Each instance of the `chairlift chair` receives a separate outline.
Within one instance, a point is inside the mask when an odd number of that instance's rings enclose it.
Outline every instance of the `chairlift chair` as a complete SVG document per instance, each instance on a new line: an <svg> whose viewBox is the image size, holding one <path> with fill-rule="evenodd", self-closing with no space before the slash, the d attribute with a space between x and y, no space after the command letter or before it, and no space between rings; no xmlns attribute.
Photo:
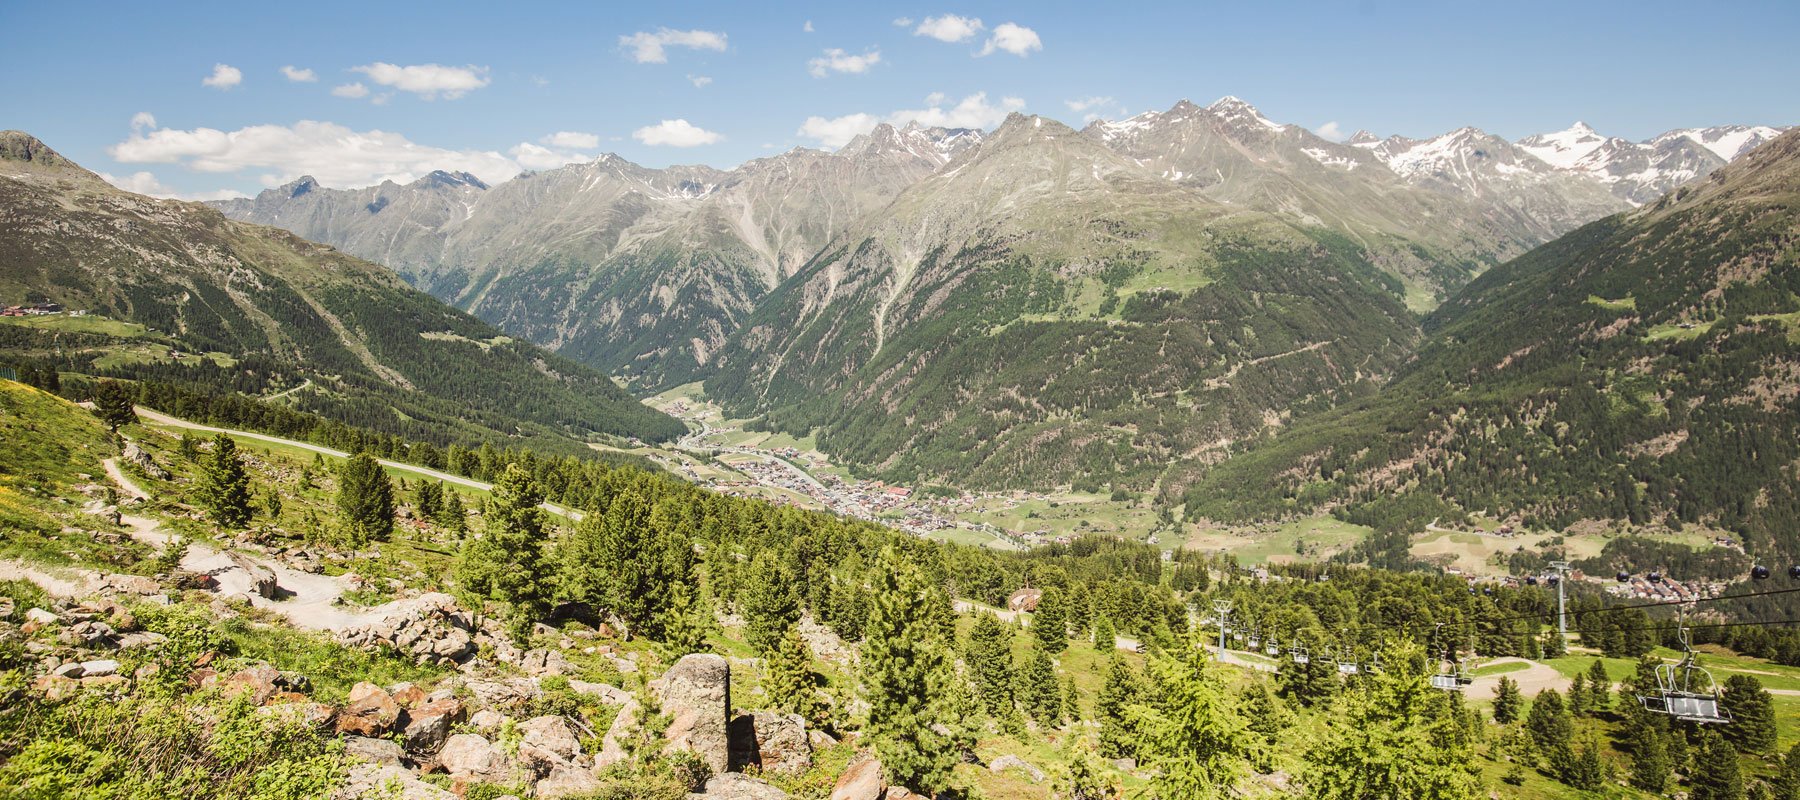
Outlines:
<svg viewBox="0 0 1800 800"><path fill-rule="evenodd" d="M1697 664L1695 654L1691 648L1688 630L1684 626L1678 628L1678 635L1684 651L1684 658L1678 663L1663 663L1656 668L1658 688L1654 696L1637 696L1644 710L1669 715L1679 720L1701 724L1728 724L1733 721L1729 711L1721 707L1718 685L1711 674Z"/></svg>
<svg viewBox="0 0 1800 800"><path fill-rule="evenodd" d="M1439 633L1444 623L1438 623L1434 628L1432 639L1432 651L1442 653L1439 663L1443 670L1430 676L1428 681L1431 688L1448 691L1461 691L1466 684L1467 671L1465 666L1458 665L1448 647L1439 648Z"/></svg>
<svg viewBox="0 0 1800 800"><path fill-rule="evenodd" d="M1348 647L1344 647L1341 651L1337 663L1337 670L1340 674L1350 676L1358 675L1361 671L1359 665L1353 660L1355 652Z"/></svg>
<svg viewBox="0 0 1800 800"><path fill-rule="evenodd" d="M1291 651L1291 656L1294 663L1298 665L1307 665L1310 661L1310 656L1307 648L1304 643L1296 642Z"/></svg>
<svg viewBox="0 0 1800 800"><path fill-rule="evenodd" d="M1264 650L1265 654L1272 657L1281 655L1281 650L1275 638L1271 636L1266 643Z"/></svg>

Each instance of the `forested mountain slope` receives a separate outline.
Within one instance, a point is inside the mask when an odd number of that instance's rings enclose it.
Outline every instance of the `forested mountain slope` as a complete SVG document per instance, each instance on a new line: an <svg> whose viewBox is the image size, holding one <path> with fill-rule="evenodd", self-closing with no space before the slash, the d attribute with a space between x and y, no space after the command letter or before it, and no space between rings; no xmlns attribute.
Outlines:
<svg viewBox="0 0 1800 800"><path fill-rule="evenodd" d="M410 288L390 271L275 228L236 222L201 204L156 200L115 189L22 132L0 132L0 296L9 303L42 299L144 327L123 326L113 333L7 326L0 342L13 361L38 359L63 371L150 378L260 395L304 385L291 399L298 407L381 430L442 442L448 431L487 430L486 438L528 435L580 440L601 432L663 440L681 433L680 423L637 402L601 373L502 334L491 326ZM177 352L219 354L195 364L176 356ZM154 343L158 355L143 356Z"/></svg>
<svg viewBox="0 0 1800 800"><path fill-rule="evenodd" d="M1225 464L1187 494L1191 513L1217 517L1265 516L1339 505L1341 514L1379 524L1418 524L1466 509L1560 527L1585 518L1673 526L1698 522L1742 533L1752 553L1800 551L1800 360L1800 132L1790 132L1704 179L1635 212L1598 221L1483 276L1427 320L1432 332L1416 359L1379 395L1302 423Z"/></svg>
<svg viewBox="0 0 1800 800"><path fill-rule="evenodd" d="M1065 481L1147 486L1172 458L1213 458L1237 438L1284 424L1289 415L1320 408L1375 384L1405 357L1417 333L1400 300L1400 283L1363 260L1358 247L1337 236L1208 200L1050 119L1014 115L986 140L836 241L776 291L732 339L706 389L739 414L766 414L773 426L802 433L817 427L821 448L885 475L989 486L1043 486Z"/></svg>

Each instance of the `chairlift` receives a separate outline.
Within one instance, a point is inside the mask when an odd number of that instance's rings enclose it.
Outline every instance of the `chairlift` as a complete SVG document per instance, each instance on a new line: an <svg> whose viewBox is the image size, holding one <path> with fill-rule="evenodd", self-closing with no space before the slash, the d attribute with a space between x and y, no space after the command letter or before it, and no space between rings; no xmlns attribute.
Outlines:
<svg viewBox="0 0 1800 800"><path fill-rule="evenodd" d="M1730 712L1721 707L1718 685L1711 674L1696 663L1696 655L1691 647L1689 631L1684 624L1678 623L1678 636L1684 652L1684 658L1678 663L1663 663L1656 668L1658 688L1655 696L1637 696L1646 711L1664 714L1679 720L1701 724L1728 724L1732 722Z"/></svg>
<svg viewBox="0 0 1800 800"><path fill-rule="evenodd" d="M1444 623L1437 623L1432 634L1432 652L1441 654L1440 665L1441 671L1428 677L1431 688L1447 691L1461 691L1469 681L1467 664L1458 665L1446 643L1440 650L1439 643L1439 635Z"/></svg>
<svg viewBox="0 0 1800 800"><path fill-rule="evenodd" d="M1293 662L1298 665L1306 665L1310 663L1310 658L1308 650L1304 643L1297 641L1292 649L1291 654Z"/></svg>
<svg viewBox="0 0 1800 800"><path fill-rule="evenodd" d="M1253 623L1251 627L1247 642L1247 650L1252 651L1260 649L1261 641L1258 624Z"/></svg>
<svg viewBox="0 0 1800 800"><path fill-rule="evenodd" d="M1346 645L1339 652L1337 667L1339 674L1350 676L1358 675L1361 671L1359 665L1354 660L1354 650Z"/></svg>
<svg viewBox="0 0 1800 800"><path fill-rule="evenodd" d="M1382 666L1379 651L1372 653L1370 662L1364 667L1364 671L1368 674L1373 675L1379 675L1382 671Z"/></svg>
<svg viewBox="0 0 1800 800"><path fill-rule="evenodd" d="M1265 654L1272 657L1281 655L1281 650L1275 637L1270 637L1266 642L1264 650Z"/></svg>

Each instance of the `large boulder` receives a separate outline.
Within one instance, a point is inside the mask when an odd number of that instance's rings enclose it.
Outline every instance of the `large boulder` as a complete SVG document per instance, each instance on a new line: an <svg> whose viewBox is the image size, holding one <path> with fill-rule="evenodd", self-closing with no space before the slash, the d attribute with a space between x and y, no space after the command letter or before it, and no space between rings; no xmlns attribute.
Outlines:
<svg viewBox="0 0 1800 800"><path fill-rule="evenodd" d="M880 761L870 755L864 754L851 762L835 784L828 800L880 800L885 788L882 775L883 767Z"/></svg>
<svg viewBox="0 0 1800 800"><path fill-rule="evenodd" d="M625 749L625 742L639 724L640 704L634 699L629 699L620 708L611 725L603 737L601 751L595 756L595 767L601 769L611 766L625 760L628 754Z"/></svg>
<svg viewBox="0 0 1800 800"><path fill-rule="evenodd" d="M556 798L591 795L602 786L592 770L570 766L557 766L550 771L548 776L536 782L534 787L536 800L549 800Z"/></svg>
<svg viewBox="0 0 1800 800"><path fill-rule="evenodd" d="M438 753L437 764L454 779L495 783L507 783L513 780L517 772L515 764L504 752L484 737L474 734L457 734L449 737Z"/></svg>
<svg viewBox="0 0 1800 800"><path fill-rule="evenodd" d="M1040 769L1016 755L1007 754L997 757L991 761L988 768L991 772L999 773L1009 769L1014 769L1024 773L1033 783L1040 783L1046 778L1046 774Z"/></svg>
<svg viewBox="0 0 1800 800"><path fill-rule="evenodd" d="M381 765L401 766L403 754L399 744L390 740L355 736L349 736L344 738L345 755L359 761Z"/></svg>
<svg viewBox="0 0 1800 800"><path fill-rule="evenodd" d="M803 718L796 714L784 714L768 711L760 711L751 715L756 761L764 771L792 774L802 772L810 768L813 762L813 751Z"/></svg>
<svg viewBox="0 0 1800 800"><path fill-rule="evenodd" d="M764 782L739 773L726 773L712 776L707 782L703 791L688 794L689 800L787 800L790 796L779 788Z"/></svg>
<svg viewBox="0 0 1800 800"><path fill-rule="evenodd" d="M385 617L373 623L348 629L339 634L340 641L349 646L367 649L389 648L406 654L421 663L452 664L461 662L474 655L479 646L478 637L498 647L498 642L488 640L470 612L457 606L454 598L445 593L427 593L416 598L392 604Z"/></svg>
<svg viewBox="0 0 1800 800"><path fill-rule="evenodd" d="M461 701L453 697L429 701L413 709L407 711L403 731L409 751L419 756L429 756L436 753L448 737L453 726L462 719L464 707Z"/></svg>
<svg viewBox="0 0 1800 800"><path fill-rule="evenodd" d="M391 730L399 720L401 709L389 693L379 687L363 682L353 687L349 696L349 702L337 713L336 726L340 733L371 737L379 737Z"/></svg>
<svg viewBox="0 0 1800 800"><path fill-rule="evenodd" d="M689 750L700 756L716 775L726 773L730 766L729 712L730 706L730 665L723 657L713 654L691 654L681 658L653 687L658 692L663 713L672 720L664 735L671 750Z"/></svg>
<svg viewBox="0 0 1800 800"><path fill-rule="evenodd" d="M396 765L360 763L351 765L346 784L331 796L336 800L460 800L455 794L422 781L412 772Z"/></svg>
<svg viewBox="0 0 1800 800"><path fill-rule="evenodd" d="M546 715L532 718L519 726L520 740L517 752L521 765L535 774L548 775L557 767L573 767L581 754L580 745L577 732L565 717L558 715Z"/></svg>

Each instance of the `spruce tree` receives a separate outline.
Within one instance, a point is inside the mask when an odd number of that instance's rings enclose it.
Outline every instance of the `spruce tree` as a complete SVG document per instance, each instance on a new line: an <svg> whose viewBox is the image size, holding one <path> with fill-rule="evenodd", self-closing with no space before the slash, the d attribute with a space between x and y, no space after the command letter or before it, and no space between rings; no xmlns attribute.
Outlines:
<svg viewBox="0 0 1800 800"><path fill-rule="evenodd" d="M1084 749L1076 748L1070 762L1069 777L1064 787L1068 800L1107 800L1115 795L1095 768Z"/></svg>
<svg viewBox="0 0 1800 800"><path fill-rule="evenodd" d="M1131 707L1141 701L1145 690L1137 674L1123 657L1114 652L1106 680L1095 701L1095 716L1099 724L1099 749L1102 756L1111 759L1134 757L1136 753L1137 730L1129 713Z"/></svg>
<svg viewBox="0 0 1800 800"><path fill-rule="evenodd" d="M1493 707L1493 715L1495 722L1504 725L1511 724L1519 720L1523 707L1523 697L1517 683L1509 677L1502 676L1497 684Z"/></svg>
<svg viewBox="0 0 1800 800"><path fill-rule="evenodd" d="M781 710L800 715L812 726L821 726L824 721L824 708L817 694L819 677L812 668L812 654L797 626L790 626L778 645L767 659L766 689L771 702Z"/></svg>
<svg viewBox="0 0 1800 800"><path fill-rule="evenodd" d="M1062 689L1058 682L1053 663L1049 653L1040 648L1034 648L1032 656L1028 659L1020 675L1020 697L1027 713L1043 727L1054 728L1061 724L1064 715Z"/></svg>
<svg viewBox="0 0 1800 800"><path fill-rule="evenodd" d="M1084 639L1090 634L1093 621L1093 610L1085 584L1077 581L1070 583L1068 597L1068 628L1075 637Z"/></svg>
<svg viewBox="0 0 1800 800"><path fill-rule="evenodd" d="M918 566L890 547L883 551L872 572L874 583L871 607L861 657L861 685L869 710L866 732L892 783L932 795L948 787L953 767L962 759L962 749L937 729L940 724L953 726L960 721L948 713L955 696L957 675L934 608L949 602Z"/></svg>
<svg viewBox="0 0 1800 800"><path fill-rule="evenodd" d="M1723 727L1721 733L1740 753L1764 754L1774 752L1776 740L1775 712L1773 698L1756 676L1745 674L1734 674L1726 681L1721 699L1721 708L1732 716L1732 723Z"/></svg>
<svg viewBox="0 0 1800 800"><path fill-rule="evenodd" d="M1703 729L1699 733L1699 751L1696 756L1691 781L1690 800L1745 800L1745 787L1739 764L1737 752L1721 734L1710 729Z"/></svg>
<svg viewBox="0 0 1800 800"><path fill-rule="evenodd" d="M201 504L215 523L224 529L242 529L251 519L251 494L248 475L237 451L236 441L222 432L213 437L211 451L202 459L197 484Z"/></svg>
<svg viewBox="0 0 1800 800"><path fill-rule="evenodd" d="M433 519L437 524L459 537L467 533L467 513L459 493L453 490L446 490L440 506L439 514Z"/></svg>
<svg viewBox="0 0 1800 800"><path fill-rule="evenodd" d="M480 534L465 540L456 568L458 582L475 594L507 606L509 627L516 636L530 631L531 624L547 607L550 596L550 581L545 580L547 527L546 513L540 506L544 499L540 488L530 473L517 464L509 464L494 483L489 499L484 503L484 526Z"/></svg>
<svg viewBox="0 0 1800 800"><path fill-rule="evenodd" d="M1571 755L1572 723L1561 695L1553 689L1544 689L1534 698L1526 719L1525 727L1532 740L1535 752L1541 760L1551 765L1554 770L1570 763Z"/></svg>
<svg viewBox="0 0 1800 800"><path fill-rule="evenodd" d="M1300 779L1313 797L1329 800L1362 800L1366 798L1420 798L1428 800L1471 800L1480 794L1478 772L1470 766L1475 757L1443 693L1430 688L1418 646L1408 643L1391 646L1383 655L1384 670L1358 681L1335 702L1323 740L1308 749Z"/></svg>
<svg viewBox="0 0 1800 800"><path fill-rule="evenodd" d="M1150 784L1157 797L1203 799L1236 796L1235 783L1245 772L1251 755L1258 750L1254 735L1239 712L1207 650L1196 640L1191 640L1151 659L1150 670L1154 684L1160 689L1153 701L1131 706L1139 728L1138 758L1151 772Z"/></svg>
<svg viewBox="0 0 1800 800"><path fill-rule="evenodd" d="M1268 773L1274 768L1273 755L1284 732L1293 722L1293 716L1275 695L1267 681L1257 679L1244 689L1240 698L1241 706L1250 731L1255 735L1258 747L1253 751L1253 763L1259 773Z"/></svg>
<svg viewBox="0 0 1800 800"><path fill-rule="evenodd" d="M138 421L135 411L135 392L130 385L123 382L111 380L102 380L95 385L92 395L94 407L93 413L107 426L109 432L116 434L120 428Z"/></svg>
<svg viewBox="0 0 1800 800"><path fill-rule="evenodd" d="M1046 588L1031 619L1031 630L1041 649L1053 655L1062 652L1067 646L1068 613L1064 594L1056 588Z"/></svg>
<svg viewBox="0 0 1800 800"><path fill-rule="evenodd" d="M414 510L417 517L424 520L435 520L441 512L444 490L442 482L420 480L415 490L414 503Z"/></svg>
<svg viewBox="0 0 1800 800"><path fill-rule="evenodd" d="M348 459L340 469L337 504L346 533L352 546L359 547L370 541L386 541L392 533L395 509L395 496L392 482L378 461L367 452L359 452Z"/></svg>

